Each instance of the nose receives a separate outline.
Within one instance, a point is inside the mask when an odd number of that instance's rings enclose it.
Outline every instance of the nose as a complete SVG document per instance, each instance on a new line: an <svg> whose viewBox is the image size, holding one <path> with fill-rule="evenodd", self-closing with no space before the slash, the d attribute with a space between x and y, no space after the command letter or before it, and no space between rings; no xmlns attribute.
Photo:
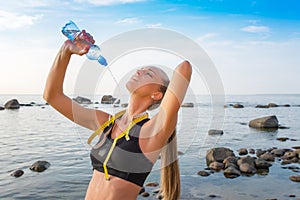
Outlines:
<svg viewBox="0 0 300 200"><path fill-rule="evenodd" d="M138 69L136 73L137 75L141 75L143 72L143 70L142 69Z"/></svg>

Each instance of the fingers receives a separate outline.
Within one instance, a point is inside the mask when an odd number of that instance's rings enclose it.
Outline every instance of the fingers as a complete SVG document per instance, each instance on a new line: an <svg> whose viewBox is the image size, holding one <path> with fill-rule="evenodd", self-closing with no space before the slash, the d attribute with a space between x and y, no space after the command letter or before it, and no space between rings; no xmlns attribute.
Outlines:
<svg viewBox="0 0 300 200"><path fill-rule="evenodd" d="M82 31L79 35L79 39L86 41L93 44L95 43L95 39L94 41L93 36L88 33L84 30L82 30Z"/></svg>

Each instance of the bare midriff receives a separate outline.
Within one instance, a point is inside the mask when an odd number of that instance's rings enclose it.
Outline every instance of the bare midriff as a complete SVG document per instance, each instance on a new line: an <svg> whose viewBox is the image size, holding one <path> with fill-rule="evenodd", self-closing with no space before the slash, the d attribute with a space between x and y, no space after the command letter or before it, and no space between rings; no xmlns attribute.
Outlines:
<svg viewBox="0 0 300 200"><path fill-rule="evenodd" d="M110 180L106 180L104 175L105 174L94 169L93 174L93 175L88 187L85 199L88 200L117 200L121 199L128 200L136 200L139 193L141 189L141 187L135 184L117 177L113 176L110 175Z"/></svg>

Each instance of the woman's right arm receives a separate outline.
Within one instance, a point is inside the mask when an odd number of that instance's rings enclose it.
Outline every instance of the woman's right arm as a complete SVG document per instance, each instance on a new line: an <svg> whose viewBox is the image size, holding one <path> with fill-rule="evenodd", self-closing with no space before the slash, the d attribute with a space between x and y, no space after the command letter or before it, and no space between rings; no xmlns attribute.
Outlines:
<svg viewBox="0 0 300 200"><path fill-rule="evenodd" d="M62 46L59 51L55 59L48 76L44 90L43 97L52 107L69 119L74 122L82 126L92 130L95 130L109 118L109 114L98 110L86 108L80 105L75 102L70 98L64 94L63 89L63 84L66 72L70 59L73 54L82 55L88 52L90 46L82 41L77 41L82 43L80 49L70 41L68 39ZM88 34L84 33L87 34L83 37L91 37L92 42L93 41L92 37Z"/></svg>

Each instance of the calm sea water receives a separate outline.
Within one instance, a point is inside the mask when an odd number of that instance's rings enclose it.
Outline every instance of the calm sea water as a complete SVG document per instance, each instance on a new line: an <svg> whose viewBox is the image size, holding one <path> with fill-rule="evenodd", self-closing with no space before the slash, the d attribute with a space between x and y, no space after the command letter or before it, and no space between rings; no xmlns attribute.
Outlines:
<svg viewBox="0 0 300 200"><path fill-rule="evenodd" d="M300 95L247 95L243 96L226 96L226 103L242 103L246 108L239 109L229 108L217 110L217 113L213 110L208 96L200 96L193 102L197 105L193 108L181 108L178 125L178 149L184 153L179 159L181 173L182 199L212 199L209 195L215 194L217 199L295 199L300 198L300 184L289 180L289 176L299 174L286 169L282 169L279 161L274 162L267 175L255 175L251 177L242 176L234 179L225 179L222 172L213 174L208 177L201 177L197 175L198 171L202 170L206 167L205 158L206 151L213 147L225 146L235 151L242 147L249 148L259 148L266 149L271 147L288 148L295 146L300 146ZM31 107L22 107L18 110L6 110L0 111L0 199L84 199L85 194L92 172L89 156L89 148L85 143L91 131L75 125L50 107L33 106ZM272 132L266 132L252 129L242 123L247 123L252 119L268 115L276 115L281 125L289 127L291 129L282 129ZM17 98L20 103L29 103L44 104L42 97L37 95L1 95L0 100L0 105L13 98ZM37 160L45 160L51 163L50 168L41 173L32 172L27 168ZM290 103L291 107L281 107L265 109L254 108L258 104L267 104L271 102L281 105ZM159 181L159 160L146 182L151 181ZM209 128L221 128L225 131L223 136L206 136ZM17 178L10 176L10 172L20 168L25 172L23 176ZM105 109L111 112L116 112L119 108L112 108L107 105L95 104L100 109ZM286 137L297 140L282 142L276 140L277 137ZM155 195L145 198L140 196L139 199L155 199ZM152 195L152 188L145 188ZM296 194L296 198L288 197Z"/></svg>

